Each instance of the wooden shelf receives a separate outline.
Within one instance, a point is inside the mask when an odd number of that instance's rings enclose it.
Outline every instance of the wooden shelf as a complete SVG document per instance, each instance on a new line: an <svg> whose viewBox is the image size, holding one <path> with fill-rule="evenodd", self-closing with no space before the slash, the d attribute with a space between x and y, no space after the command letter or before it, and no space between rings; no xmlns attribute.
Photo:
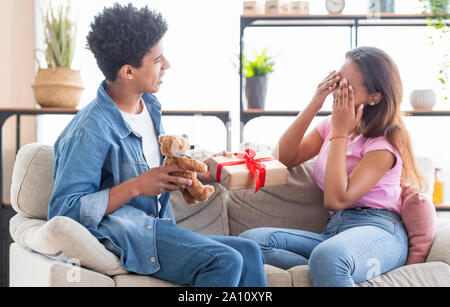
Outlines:
<svg viewBox="0 0 450 307"><path fill-rule="evenodd" d="M281 19L285 18L300 19L367 19L369 15L367 14L328 14L322 15L300 14L255 14L253 15L241 15L241 18L261 19L268 18L272 18ZM445 14L440 15L426 14L406 14L384 13L380 13L378 16L382 19L422 19L438 17L449 17Z"/></svg>
<svg viewBox="0 0 450 307"><path fill-rule="evenodd" d="M241 23L243 27L280 26L348 26L352 27L357 26L425 26L431 23L437 23L437 18L443 18L443 22L448 24L450 21L449 15L417 14L396 14L382 13L373 16L369 14L360 14L356 15L340 14L316 15L290 15L286 14L272 15L245 15L241 16Z"/></svg>
<svg viewBox="0 0 450 307"><path fill-rule="evenodd" d="M436 203L434 204L436 209L436 211L441 211L448 212L446 211L450 212L450 203L443 202L445 203Z"/></svg>
<svg viewBox="0 0 450 307"><path fill-rule="evenodd" d="M292 110L288 111L278 111L280 110L275 111L254 109L248 109L243 111L241 117L241 121L245 124L251 120L255 118L264 116L273 117L291 116L295 117L302 111L296 111ZM404 116L431 117L443 117L450 116L450 111L444 111L422 110L405 110L401 112L403 112ZM322 117L331 115L333 113L330 111L319 111L316 116Z"/></svg>

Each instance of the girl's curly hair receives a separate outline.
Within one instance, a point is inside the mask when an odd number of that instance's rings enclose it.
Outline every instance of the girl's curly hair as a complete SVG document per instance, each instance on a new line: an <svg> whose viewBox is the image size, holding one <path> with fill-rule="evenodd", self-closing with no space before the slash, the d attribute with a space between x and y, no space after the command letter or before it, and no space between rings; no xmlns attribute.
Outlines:
<svg viewBox="0 0 450 307"><path fill-rule="evenodd" d="M87 37L87 48L93 52L99 67L108 81L115 81L117 77L117 73L123 65L130 65L136 68L141 67L143 57L162 39L168 28L167 22L164 19L161 14L151 10L146 6L140 9L135 8L130 2L127 6L122 6L115 2L114 7L104 8L103 12L99 13L91 24L91 30Z"/></svg>

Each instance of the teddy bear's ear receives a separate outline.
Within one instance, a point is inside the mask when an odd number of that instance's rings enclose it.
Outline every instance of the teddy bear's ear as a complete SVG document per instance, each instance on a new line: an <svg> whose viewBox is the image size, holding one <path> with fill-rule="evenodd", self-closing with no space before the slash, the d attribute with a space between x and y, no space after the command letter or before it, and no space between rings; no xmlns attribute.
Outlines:
<svg viewBox="0 0 450 307"><path fill-rule="evenodd" d="M161 144L163 140L166 136L167 135L159 135L158 140L160 144Z"/></svg>

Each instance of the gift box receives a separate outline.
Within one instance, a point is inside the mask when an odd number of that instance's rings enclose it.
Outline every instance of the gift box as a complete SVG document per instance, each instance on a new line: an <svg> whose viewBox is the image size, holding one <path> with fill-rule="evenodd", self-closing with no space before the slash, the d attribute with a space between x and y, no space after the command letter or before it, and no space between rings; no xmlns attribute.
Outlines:
<svg viewBox="0 0 450 307"><path fill-rule="evenodd" d="M297 15L308 15L309 13L309 2L303 1L292 1L294 2L289 2L287 5L287 12L288 14Z"/></svg>
<svg viewBox="0 0 450 307"><path fill-rule="evenodd" d="M261 188L266 186L283 185L286 183L287 173L287 167L279 161L275 159L271 156L266 154L258 154L252 150L248 149L243 153L236 153L231 156L222 156L212 157L210 161L210 173L213 178L229 190L233 190L246 189L255 187L255 194Z"/></svg>
<svg viewBox="0 0 450 307"><path fill-rule="evenodd" d="M278 15L285 14L287 10L287 4L285 0L267 0L265 3L265 14L268 15Z"/></svg>
<svg viewBox="0 0 450 307"><path fill-rule="evenodd" d="M265 8L264 3L260 1L244 1L243 14L244 16L253 15L260 15L264 14Z"/></svg>

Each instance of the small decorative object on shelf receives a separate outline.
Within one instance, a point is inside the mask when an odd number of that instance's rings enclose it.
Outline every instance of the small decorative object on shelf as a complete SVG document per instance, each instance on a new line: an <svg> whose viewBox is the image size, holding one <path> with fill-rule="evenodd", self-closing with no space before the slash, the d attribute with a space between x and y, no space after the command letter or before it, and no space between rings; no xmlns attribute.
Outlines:
<svg viewBox="0 0 450 307"><path fill-rule="evenodd" d="M375 15L381 13L395 13L395 0L368 0L368 13L371 15Z"/></svg>
<svg viewBox="0 0 450 307"><path fill-rule="evenodd" d="M287 5L286 1L282 0L267 0L265 3L265 14L268 15L282 15L286 13L287 9Z"/></svg>
<svg viewBox="0 0 450 307"><path fill-rule="evenodd" d="M48 69L39 68L34 85L32 86L37 103L43 107L58 107L75 108L78 104L84 89L79 70L72 70L71 67L75 48L77 27L75 22L70 17L71 12L70 3L67 1L55 9L50 5L44 14L43 19L46 49L45 54Z"/></svg>
<svg viewBox="0 0 450 307"><path fill-rule="evenodd" d="M245 81L245 92L247 99L248 105L248 109L264 109L267 90L268 75L273 72L273 67L275 63L272 57L267 56L267 49L265 49L253 60L247 60L243 54L242 58L243 74L246 78Z"/></svg>
<svg viewBox="0 0 450 307"><path fill-rule="evenodd" d="M412 92L410 96L410 103L414 110L431 110L434 106L436 103L436 95L433 90L429 89L417 89L413 91Z"/></svg>
<svg viewBox="0 0 450 307"><path fill-rule="evenodd" d="M243 6L243 14L244 16L255 15L263 15L264 13L265 8L264 4L266 4L261 0L257 1L244 1Z"/></svg>
<svg viewBox="0 0 450 307"><path fill-rule="evenodd" d="M345 0L326 0L326 7L329 13L332 14L341 14L345 7Z"/></svg>
<svg viewBox="0 0 450 307"><path fill-rule="evenodd" d="M292 1L287 4L287 13L293 15L309 15L309 2L307 1Z"/></svg>
<svg viewBox="0 0 450 307"><path fill-rule="evenodd" d="M435 171L435 180L433 194L433 203L438 204L442 204L444 200L443 193L443 180L442 171L440 168L436 168Z"/></svg>

